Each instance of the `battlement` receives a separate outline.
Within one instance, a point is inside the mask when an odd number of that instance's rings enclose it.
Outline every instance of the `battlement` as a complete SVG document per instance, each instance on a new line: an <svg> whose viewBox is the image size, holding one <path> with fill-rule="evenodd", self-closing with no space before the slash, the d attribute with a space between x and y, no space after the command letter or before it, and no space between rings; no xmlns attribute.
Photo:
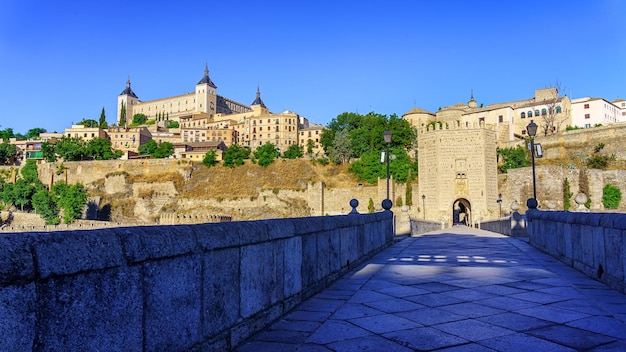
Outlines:
<svg viewBox="0 0 626 352"><path fill-rule="evenodd" d="M474 130L481 129L495 131L496 127L494 124L487 124L484 122L468 122L462 123L458 121L449 121L447 122L437 122L431 123L422 128L418 129L420 134L431 132L436 132L444 130L446 131L451 130Z"/></svg>

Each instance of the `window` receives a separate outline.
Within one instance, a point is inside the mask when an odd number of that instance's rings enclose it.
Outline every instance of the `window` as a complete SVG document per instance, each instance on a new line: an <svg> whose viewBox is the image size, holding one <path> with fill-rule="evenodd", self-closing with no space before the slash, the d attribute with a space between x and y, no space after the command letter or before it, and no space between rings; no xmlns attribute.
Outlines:
<svg viewBox="0 0 626 352"><path fill-rule="evenodd" d="M547 111L544 107L541 111L541 115L543 116L547 115Z"/></svg>
<svg viewBox="0 0 626 352"><path fill-rule="evenodd" d="M528 116L529 118L533 116L532 110L529 110L527 114L527 118Z"/></svg>
<svg viewBox="0 0 626 352"><path fill-rule="evenodd" d="M589 124L585 124L584 128L589 128L592 126Z"/></svg>
<svg viewBox="0 0 626 352"><path fill-rule="evenodd" d="M584 109L588 109L589 108L589 104L584 104Z"/></svg>
<svg viewBox="0 0 626 352"><path fill-rule="evenodd" d="M557 106L556 109L556 113L558 114L562 112L562 110L560 106Z"/></svg>
<svg viewBox="0 0 626 352"><path fill-rule="evenodd" d="M538 109L536 110L535 111L535 116L538 116L536 117L540 116L540 113Z"/></svg>
<svg viewBox="0 0 626 352"><path fill-rule="evenodd" d="M526 116L525 112L522 112L521 114L521 118L525 118Z"/></svg>
<svg viewBox="0 0 626 352"><path fill-rule="evenodd" d="M590 114L585 114L585 119L589 119L590 118Z"/></svg>
<svg viewBox="0 0 626 352"><path fill-rule="evenodd" d="M499 115L499 123L502 123L503 121L503 115Z"/></svg>
<svg viewBox="0 0 626 352"><path fill-rule="evenodd" d="M526 134L526 130L522 130L522 135L525 135Z"/></svg>

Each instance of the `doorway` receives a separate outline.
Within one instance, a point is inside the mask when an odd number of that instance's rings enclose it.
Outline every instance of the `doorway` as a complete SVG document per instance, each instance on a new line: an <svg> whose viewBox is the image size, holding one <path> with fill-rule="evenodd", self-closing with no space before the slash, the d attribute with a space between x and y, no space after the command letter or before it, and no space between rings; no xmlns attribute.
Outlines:
<svg viewBox="0 0 626 352"><path fill-rule="evenodd" d="M460 198L454 201L452 211L453 213L452 220L453 218L452 225L459 225L472 226L471 211L471 205L468 199Z"/></svg>

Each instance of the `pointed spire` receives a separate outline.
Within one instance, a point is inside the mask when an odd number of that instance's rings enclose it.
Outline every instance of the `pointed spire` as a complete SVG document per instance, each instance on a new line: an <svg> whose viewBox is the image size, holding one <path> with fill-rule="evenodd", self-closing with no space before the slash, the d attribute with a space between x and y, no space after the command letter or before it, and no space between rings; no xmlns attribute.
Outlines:
<svg viewBox="0 0 626 352"><path fill-rule="evenodd" d="M470 101L474 101L475 100L473 94L473 89L471 89L471 96Z"/></svg>
<svg viewBox="0 0 626 352"><path fill-rule="evenodd" d="M132 97L137 98L136 94L133 92L131 88L130 75L128 75L128 78L126 84L126 88L119 94L122 95L128 95Z"/></svg>
<svg viewBox="0 0 626 352"><path fill-rule="evenodd" d="M263 108L267 108L261 99L260 94L260 89L258 85L257 87L256 98L252 103L251 105L253 106L255 105L259 105L263 107Z"/></svg>
<svg viewBox="0 0 626 352"><path fill-rule="evenodd" d="M213 88L217 88L217 87L212 81L209 77L208 63L205 63L204 75L202 79L197 83L198 85L203 84L207 84L211 87Z"/></svg>

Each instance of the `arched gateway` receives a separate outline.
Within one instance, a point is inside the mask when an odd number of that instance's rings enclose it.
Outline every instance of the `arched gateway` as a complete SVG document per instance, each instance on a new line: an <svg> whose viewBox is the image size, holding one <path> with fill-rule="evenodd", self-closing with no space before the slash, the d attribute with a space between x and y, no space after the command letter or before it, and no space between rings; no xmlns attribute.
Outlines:
<svg viewBox="0 0 626 352"><path fill-rule="evenodd" d="M463 198L459 198L453 202L452 213L453 225L470 225L470 227L472 223L471 214L471 205L468 200Z"/></svg>

